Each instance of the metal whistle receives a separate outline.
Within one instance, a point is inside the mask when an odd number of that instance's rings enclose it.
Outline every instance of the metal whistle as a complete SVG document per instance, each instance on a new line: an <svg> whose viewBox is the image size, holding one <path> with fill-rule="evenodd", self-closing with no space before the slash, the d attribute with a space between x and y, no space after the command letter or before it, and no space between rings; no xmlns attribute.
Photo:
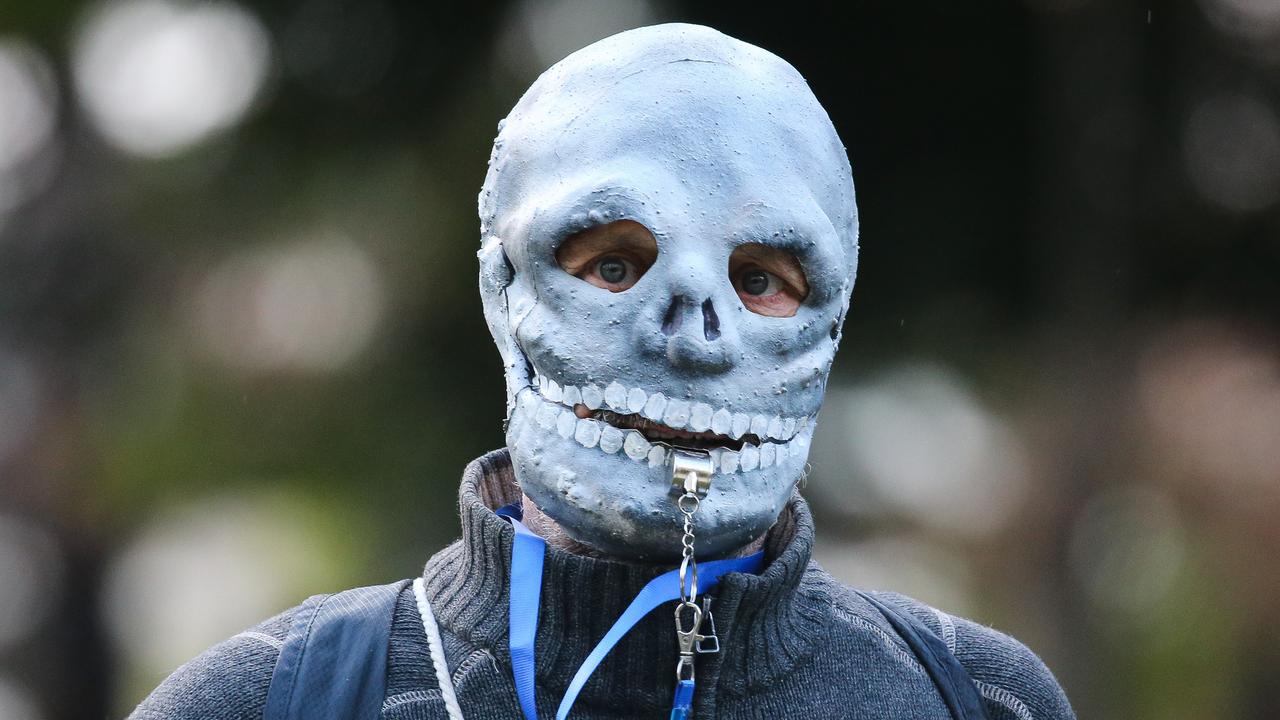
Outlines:
<svg viewBox="0 0 1280 720"><path fill-rule="evenodd" d="M705 498L710 486L713 472L715 468L714 463L708 453L677 448L673 447L670 451L672 476L670 494L678 498L686 494L692 494L700 499Z"/></svg>

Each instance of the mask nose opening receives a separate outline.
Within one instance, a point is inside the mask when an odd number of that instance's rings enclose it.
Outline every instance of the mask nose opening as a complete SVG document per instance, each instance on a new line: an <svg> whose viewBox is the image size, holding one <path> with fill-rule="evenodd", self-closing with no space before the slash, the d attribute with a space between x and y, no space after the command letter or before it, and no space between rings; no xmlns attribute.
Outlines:
<svg viewBox="0 0 1280 720"><path fill-rule="evenodd" d="M720 337L720 322L713 305L712 300L709 298L702 303L704 333L704 337L709 341L714 341Z"/></svg>
<svg viewBox="0 0 1280 720"><path fill-rule="evenodd" d="M674 335L680 330L684 313L682 309L685 303L685 295L674 295L665 313L662 324L662 332L668 336ZM720 321L712 300L709 298L701 303L703 326L703 336L708 341L714 341L721 338Z"/></svg>
<svg viewBox="0 0 1280 720"><path fill-rule="evenodd" d="M662 325L662 332L668 336L674 335L679 329L681 322L681 317L680 308L683 303L683 295L675 295L666 311Z"/></svg>

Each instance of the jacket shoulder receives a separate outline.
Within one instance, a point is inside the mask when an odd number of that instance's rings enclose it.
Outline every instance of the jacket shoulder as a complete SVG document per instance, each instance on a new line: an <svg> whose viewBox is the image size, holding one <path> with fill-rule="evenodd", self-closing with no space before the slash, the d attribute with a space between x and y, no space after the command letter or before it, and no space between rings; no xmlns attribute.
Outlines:
<svg viewBox="0 0 1280 720"><path fill-rule="evenodd" d="M291 627L293 616L302 606L297 606L211 647L176 670L147 696L129 716L130 720L260 720L280 648Z"/></svg>
<svg viewBox="0 0 1280 720"><path fill-rule="evenodd" d="M893 592L876 592L876 597L906 610L925 624L940 637L973 678L994 720L1075 720L1075 715L1060 685L1046 664L1025 645L1012 637L985 625L951 615L912 598Z"/></svg>
<svg viewBox="0 0 1280 720"><path fill-rule="evenodd" d="M974 680L993 720L1075 720L1075 715L1059 683L1044 662L1025 645L1012 637L985 625L952 615L899 593L876 591L869 593L881 601L908 612L941 638ZM833 603L847 614L879 614L850 587L836 580L820 569L814 567L810 572L819 574L833 596Z"/></svg>

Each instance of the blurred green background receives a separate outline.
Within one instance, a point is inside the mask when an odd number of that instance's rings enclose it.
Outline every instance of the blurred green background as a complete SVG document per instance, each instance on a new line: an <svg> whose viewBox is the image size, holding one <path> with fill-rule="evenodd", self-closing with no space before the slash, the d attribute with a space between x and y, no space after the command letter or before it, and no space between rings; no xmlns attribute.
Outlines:
<svg viewBox="0 0 1280 720"><path fill-rule="evenodd" d="M705 23L782 55L806 76L848 145L862 212L862 270L805 487L819 517L819 561L848 583L899 590L1017 635L1057 672L1082 718L1276 718L1280 698L1280 152L1280 3L1262 0L791 3L775 8L662 0L426 3L397 0L119 0L97 3L44 0L0 5L0 719L120 718L174 667L215 642L314 593L408 576L457 534L455 485L466 461L501 444L502 383L476 295L477 197L496 124L540 71L576 48L625 28L672 20Z"/></svg>

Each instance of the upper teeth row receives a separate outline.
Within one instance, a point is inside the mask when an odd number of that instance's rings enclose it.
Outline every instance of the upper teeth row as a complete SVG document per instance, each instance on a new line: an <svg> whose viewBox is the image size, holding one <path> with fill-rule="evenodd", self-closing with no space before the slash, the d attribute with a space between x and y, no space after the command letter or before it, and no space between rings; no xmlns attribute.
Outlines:
<svg viewBox="0 0 1280 720"><path fill-rule="evenodd" d="M751 433L762 439L789 440L807 427L809 417L786 417L732 412L725 408L714 408L706 403L666 397L662 392L648 392L641 388L628 388L615 381L602 390L593 383L579 387L568 385L562 386L541 374L535 379L539 393L548 400L571 407L581 403L592 411L605 407L624 414L639 414L648 419L675 429L685 429L695 432L709 431L737 439Z"/></svg>

